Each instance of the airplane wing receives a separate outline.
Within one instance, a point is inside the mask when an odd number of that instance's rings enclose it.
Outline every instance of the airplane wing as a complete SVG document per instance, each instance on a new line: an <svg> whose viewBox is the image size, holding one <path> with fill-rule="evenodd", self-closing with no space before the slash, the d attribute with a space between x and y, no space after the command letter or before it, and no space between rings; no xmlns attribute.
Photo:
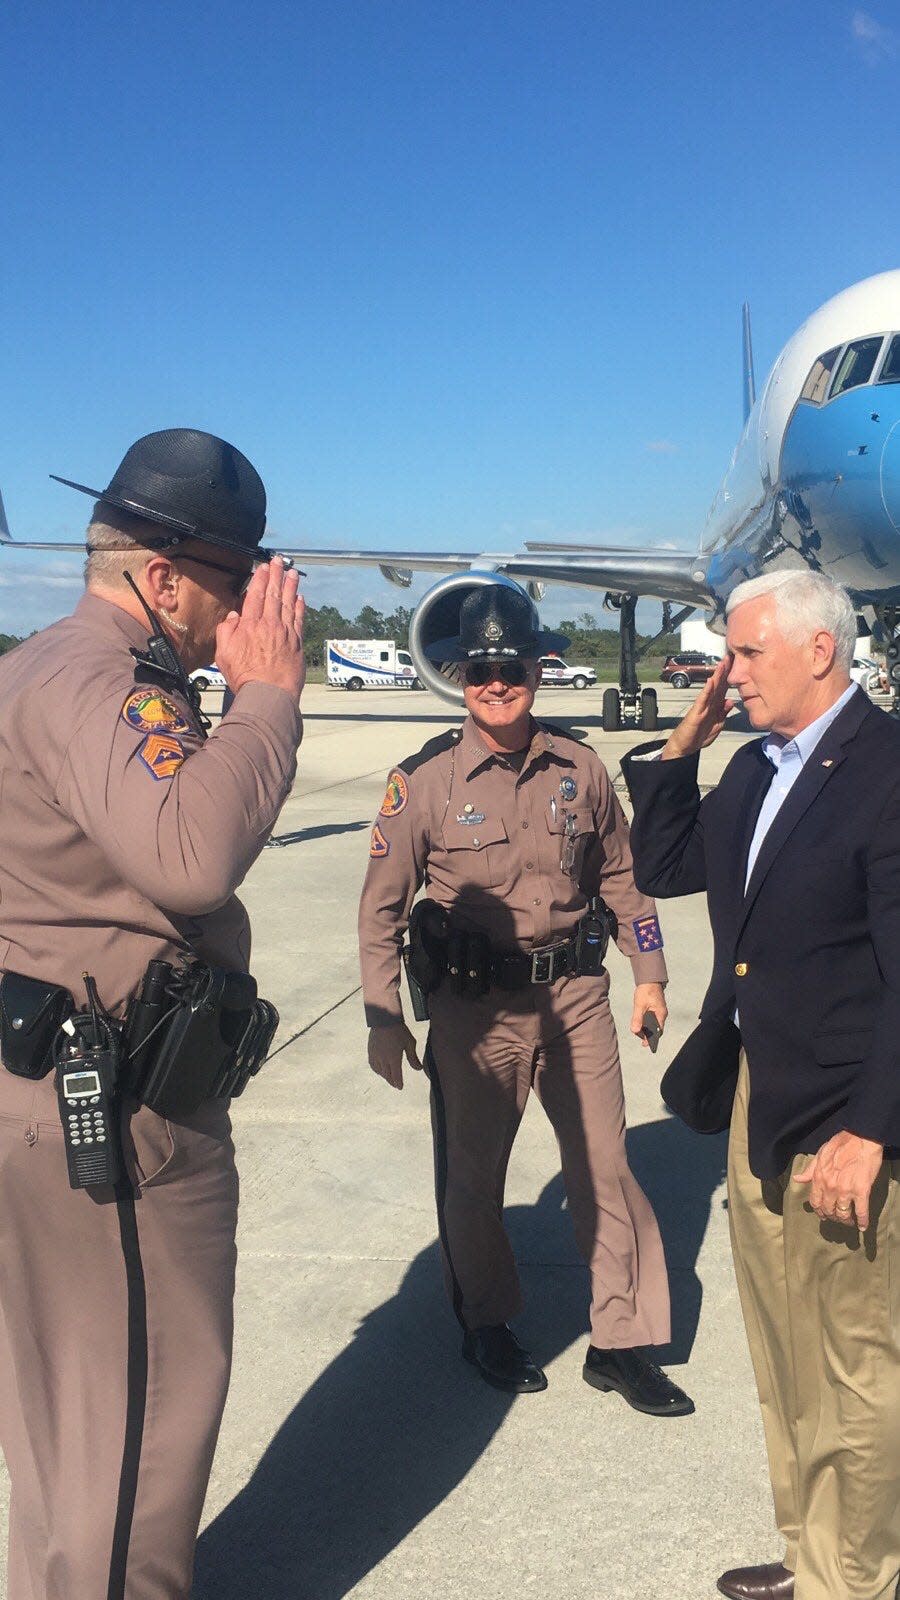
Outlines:
<svg viewBox="0 0 900 1600"><path fill-rule="evenodd" d="M436 552L318 549L277 545L281 551L303 565L378 568L386 579L401 588L410 587L413 572L454 573L471 570L496 571L523 582L568 584L665 599L697 607L713 603L703 559L689 554L655 548L607 547L573 544L527 543L521 551ZM11 538L0 496L0 546L18 550L40 550L74 554L83 551L85 544L73 541L20 541Z"/></svg>
<svg viewBox="0 0 900 1600"><path fill-rule="evenodd" d="M519 552L439 552L331 550L278 546L302 565L357 566L377 567L390 582L408 588L413 572L463 572L471 569L500 572L517 580L582 586L664 599L699 607L713 604L703 559L686 553L655 548L605 547L529 543Z"/></svg>

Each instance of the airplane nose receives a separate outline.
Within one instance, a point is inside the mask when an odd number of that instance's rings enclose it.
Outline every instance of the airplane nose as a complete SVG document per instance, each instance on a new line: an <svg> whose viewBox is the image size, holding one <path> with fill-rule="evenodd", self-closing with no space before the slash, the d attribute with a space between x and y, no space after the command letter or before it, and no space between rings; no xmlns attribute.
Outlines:
<svg viewBox="0 0 900 1600"><path fill-rule="evenodd" d="M881 463L881 490L883 503L889 519L900 533L900 419L891 428L884 445Z"/></svg>

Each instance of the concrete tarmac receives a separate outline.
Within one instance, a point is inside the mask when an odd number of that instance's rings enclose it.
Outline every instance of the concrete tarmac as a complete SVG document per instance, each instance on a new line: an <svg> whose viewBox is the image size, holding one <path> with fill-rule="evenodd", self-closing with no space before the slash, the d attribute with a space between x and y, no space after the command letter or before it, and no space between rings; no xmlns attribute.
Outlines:
<svg viewBox="0 0 900 1600"><path fill-rule="evenodd" d="M662 1224L671 1279L675 1337L659 1358L697 1401L695 1417L654 1420L583 1384L589 1285L570 1233L553 1134L536 1101L528 1109L511 1159L506 1212L528 1300L517 1331L549 1375L547 1392L513 1399L488 1388L459 1356L460 1333L443 1296L436 1243L427 1084L413 1072L399 1095L368 1071L354 932L357 900L387 770L460 716L431 694L375 691L353 695L313 684L304 695L305 729L296 787L275 829L279 847L265 849L241 890L254 924L254 974L282 1012L275 1057L233 1110L242 1186L235 1365L198 1551L193 1600L417 1600L428 1593L461 1600L636 1600L691 1600L715 1594L715 1576L732 1564L778 1559L761 1428L729 1256L723 1139L692 1136L663 1109L657 1086L662 1070L693 1025L712 963L704 897L665 902L660 909L670 973L670 1024L656 1058L630 1037L630 968L614 950L609 958L628 1102L629 1159ZM617 776L619 757L643 735L602 733L599 690L541 692L536 714L582 732ZM700 780L713 785L744 734L728 730L703 758ZM690 697L662 690L661 716L670 726Z"/></svg>

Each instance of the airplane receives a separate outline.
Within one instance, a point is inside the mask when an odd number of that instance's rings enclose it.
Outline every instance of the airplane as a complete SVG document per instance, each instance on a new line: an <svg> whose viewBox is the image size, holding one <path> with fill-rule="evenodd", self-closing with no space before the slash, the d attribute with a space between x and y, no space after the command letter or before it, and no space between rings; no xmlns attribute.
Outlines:
<svg viewBox="0 0 900 1600"><path fill-rule="evenodd" d="M744 428L709 512L697 551L526 541L519 551L429 552L285 548L283 553L306 564L377 567L392 584L408 589L414 572L447 573L421 598L410 623L410 651L420 680L448 701L463 701L457 668L435 666L424 653L428 643L455 633L460 604L475 585L517 582L539 601L551 582L605 590L605 604L619 612L620 646L619 687L604 691L603 728L611 732L627 721L652 731L657 725L657 693L637 683L635 609L639 597L656 597L664 603L661 636L699 608L721 632L727 596L738 583L772 569L807 566L832 576L847 588L860 615L861 631L874 633L886 648L895 714L900 715L900 270L890 270L860 281L831 298L803 323L783 348L757 397L748 306L743 311ZM0 548L74 550L81 545L11 541L0 501Z"/></svg>

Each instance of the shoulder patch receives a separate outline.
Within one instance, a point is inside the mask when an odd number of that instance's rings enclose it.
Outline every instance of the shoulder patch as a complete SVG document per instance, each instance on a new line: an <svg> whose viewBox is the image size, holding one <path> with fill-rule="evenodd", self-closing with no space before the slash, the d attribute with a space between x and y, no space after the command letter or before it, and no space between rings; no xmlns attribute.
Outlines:
<svg viewBox="0 0 900 1600"><path fill-rule="evenodd" d="M382 859L390 854L390 843L385 837L380 827L376 824L373 829L371 837L369 856L374 859Z"/></svg>
<svg viewBox="0 0 900 1600"><path fill-rule="evenodd" d="M139 748L138 755L155 780L171 778L185 760L186 753L177 739L167 735L152 733L147 736Z"/></svg>
<svg viewBox="0 0 900 1600"><path fill-rule="evenodd" d="M137 731L146 733L169 732L175 734L182 734L190 731L190 725L174 702L164 693L154 688L144 688L131 692L124 703L121 714L124 720Z"/></svg>
<svg viewBox="0 0 900 1600"><path fill-rule="evenodd" d="M399 815L406 807L409 797L409 788L403 772L398 769L394 769L389 776L386 792L378 815L389 818Z"/></svg>
<svg viewBox="0 0 900 1600"><path fill-rule="evenodd" d="M632 924L640 953L648 953L663 948L664 943L659 921L657 915L651 915L635 920Z"/></svg>
<svg viewBox="0 0 900 1600"><path fill-rule="evenodd" d="M454 748L460 742L461 732L460 728L454 728L432 738L416 753L398 763L398 769L410 776L420 766L443 753Z"/></svg>

